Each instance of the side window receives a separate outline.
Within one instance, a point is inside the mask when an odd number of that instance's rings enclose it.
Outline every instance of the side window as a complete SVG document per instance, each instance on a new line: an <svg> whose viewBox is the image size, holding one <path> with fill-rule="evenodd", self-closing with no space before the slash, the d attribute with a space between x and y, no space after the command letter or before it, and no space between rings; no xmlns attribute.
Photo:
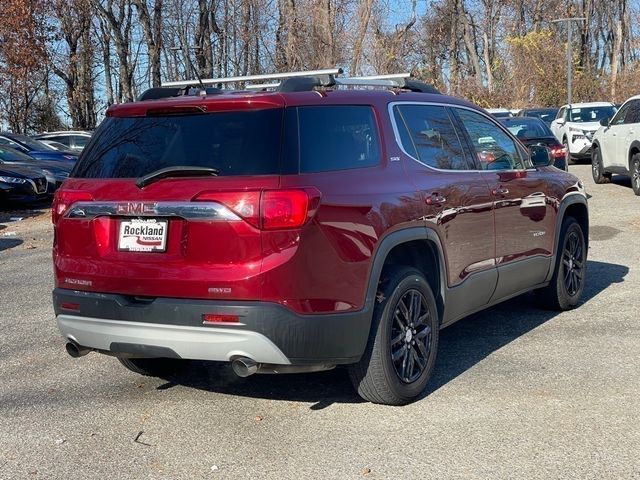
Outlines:
<svg viewBox="0 0 640 480"><path fill-rule="evenodd" d="M83 136L78 135L73 137L73 146L76 148L84 148L88 143L90 139L89 137Z"/></svg>
<svg viewBox="0 0 640 480"><path fill-rule="evenodd" d="M380 164L380 151L379 138L374 115L372 108L368 106L307 106L298 108L299 133L300 173L309 173L369 167Z"/></svg>
<svg viewBox="0 0 640 480"><path fill-rule="evenodd" d="M564 119L565 111L566 113L566 108L564 107L560 109L557 114L556 119Z"/></svg>
<svg viewBox="0 0 640 480"><path fill-rule="evenodd" d="M640 123L640 100L632 100L632 101L625 103L620 110L616 114L611 121L611 125L625 125L631 123Z"/></svg>
<svg viewBox="0 0 640 480"><path fill-rule="evenodd" d="M478 162L483 170L506 170L521 169L525 168L522 158L519 153L518 147L511 137L492 121L480 114L472 111L458 108L456 112L468 134L468 135L476 154Z"/></svg>
<svg viewBox="0 0 640 480"><path fill-rule="evenodd" d="M467 170L474 167L465 158L462 142L445 107L422 105L396 105L394 109L394 117L400 133L400 140L405 151L414 156L421 162L434 168L452 170Z"/></svg>
<svg viewBox="0 0 640 480"><path fill-rule="evenodd" d="M640 100L634 100L629 103L629 109L625 117L624 124L631 124L640 123Z"/></svg>
<svg viewBox="0 0 640 480"><path fill-rule="evenodd" d="M60 143L66 146L70 146L71 144L71 137L67 136L58 136L56 137L49 137L49 139Z"/></svg>

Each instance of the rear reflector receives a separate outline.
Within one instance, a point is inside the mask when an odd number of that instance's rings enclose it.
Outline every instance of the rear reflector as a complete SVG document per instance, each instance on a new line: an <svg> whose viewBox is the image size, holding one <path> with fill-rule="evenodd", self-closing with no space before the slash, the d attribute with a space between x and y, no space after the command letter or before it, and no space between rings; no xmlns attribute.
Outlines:
<svg viewBox="0 0 640 480"><path fill-rule="evenodd" d="M211 314L203 314L202 316L204 325L218 324L231 323L239 323L239 316L235 315Z"/></svg>
<svg viewBox="0 0 640 480"><path fill-rule="evenodd" d="M60 308L64 310L74 311L79 312L80 310L80 303L64 302L60 304Z"/></svg>

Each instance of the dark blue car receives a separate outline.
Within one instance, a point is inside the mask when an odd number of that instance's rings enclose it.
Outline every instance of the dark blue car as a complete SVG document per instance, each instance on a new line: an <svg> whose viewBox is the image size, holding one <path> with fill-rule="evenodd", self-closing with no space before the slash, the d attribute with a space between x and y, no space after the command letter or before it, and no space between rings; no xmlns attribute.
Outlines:
<svg viewBox="0 0 640 480"><path fill-rule="evenodd" d="M27 154L32 157L38 160L49 161L54 161L75 162L78 158L77 153L56 150L39 141L24 135L7 132L0 132L0 146L7 146Z"/></svg>

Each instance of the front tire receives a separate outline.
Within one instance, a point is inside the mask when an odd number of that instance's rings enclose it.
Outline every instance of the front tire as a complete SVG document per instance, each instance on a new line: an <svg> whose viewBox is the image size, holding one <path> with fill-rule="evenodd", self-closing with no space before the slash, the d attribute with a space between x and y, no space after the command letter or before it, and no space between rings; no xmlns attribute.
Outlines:
<svg viewBox="0 0 640 480"><path fill-rule="evenodd" d="M135 373L146 376L157 377L163 377L170 376L179 372L185 367L185 360L172 358L138 358L118 357L118 361L126 368Z"/></svg>
<svg viewBox="0 0 640 480"><path fill-rule="evenodd" d="M563 221L553 277L549 285L536 291L539 301L543 307L552 310L566 311L574 308L578 305L584 289L584 281L586 277L587 255L585 236L580 225L574 217L567 217Z"/></svg>
<svg viewBox="0 0 640 480"><path fill-rule="evenodd" d="M566 156L567 161L567 165L572 165L576 164L576 161L572 156L570 151L568 139L565 137L563 140L563 145L567 152L567 158Z"/></svg>
<svg viewBox="0 0 640 480"><path fill-rule="evenodd" d="M350 378L359 395L370 402L388 405L403 405L411 402L423 392L431 376L436 358L439 334L439 322L435 299L430 287L422 273L412 267L397 267L387 272L378 292L377 298L382 299L377 301L374 309L370 337L362 359L356 364L349 366Z"/></svg>
<svg viewBox="0 0 640 480"><path fill-rule="evenodd" d="M633 155L631 162L631 182L633 190L636 196L640 196L640 154L637 153Z"/></svg>
<svg viewBox="0 0 640 480"><path fill-rule="evenodd" d="M611 179L611 174L604 171L604 167L602 161L602 156L598 148L594 148L592 152L592 157L591 161L592 167L592 175L593 179L596 184L600 184L609 183Z"/></svg>

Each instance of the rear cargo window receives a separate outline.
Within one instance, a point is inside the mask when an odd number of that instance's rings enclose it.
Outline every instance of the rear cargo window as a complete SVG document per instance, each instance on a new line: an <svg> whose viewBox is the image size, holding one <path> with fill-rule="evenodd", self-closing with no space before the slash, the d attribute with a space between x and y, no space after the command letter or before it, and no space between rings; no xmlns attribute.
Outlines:
<svg viewBox="0 0 640 480"><path fill-rule="evenodd" d="M300 172L308 173L361 168L377 165L380 161L379 141L374 114L370 106L312 106L298 108L300 151Z"/></svg>
<svg viewBox="0 0 640 480"><path fill-rule="evenodd" d="M85 149L72 174L73 177L90 178L137 178L166 167L183 166L211 167L219 170L219 176L280 174L280 151L282 132L282 109L266 109L262 110L223 112L191 115L177 115L161 117L135 117L129 118L107 117L96 132L92 141Z"/></svg>

